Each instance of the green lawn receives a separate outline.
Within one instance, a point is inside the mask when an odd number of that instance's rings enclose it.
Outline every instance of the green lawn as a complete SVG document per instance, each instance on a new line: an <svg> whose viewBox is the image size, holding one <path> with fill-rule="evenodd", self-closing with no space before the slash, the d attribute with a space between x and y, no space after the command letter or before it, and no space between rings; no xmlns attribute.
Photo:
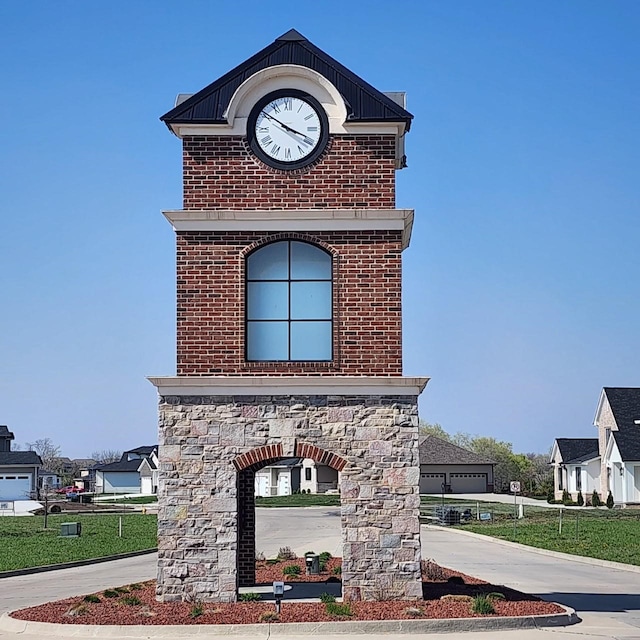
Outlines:
<svg viewBox="0 0 640 640"><path fill-rule="evenodd" d="M88 559L153 548L157 546L157 519L155 515L130 514L116 515L48 515L48 529L43 530L44 516L26 517L0 517L0 571L5 571ZM59 536L62 522L80 522L82 526L81 536L76 538L63 538ZM118 537L119 521L122 517L122 538Z"/></svg>
<svg viewBox="0 0 640 640"><path fill-rule="evenodd" d="M541 513L536 511L517 521L514 535L514 521L505 515L499 517L492 523L480 523L476 522L462 526L466 530L535 547L572 554L636 565L640 565L640 545L637 538L640 533L640 513L600 510L564 510L562 518L562 532L559 531L560 511L548 509Z"/></svg>
<svg viewBox="0 0 640 640"><path fill-rule="evenodd" d="M340 506L340 494L295 494L287 496L261 497L256 497L255 503L257 507L294 507L317 506Z"/></svg>

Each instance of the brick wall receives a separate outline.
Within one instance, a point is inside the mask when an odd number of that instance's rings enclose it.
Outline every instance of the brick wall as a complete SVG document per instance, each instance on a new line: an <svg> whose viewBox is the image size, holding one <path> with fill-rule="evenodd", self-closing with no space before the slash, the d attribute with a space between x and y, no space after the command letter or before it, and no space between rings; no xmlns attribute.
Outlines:
<svg viewBox="0 0 640 640"><path fill-rule="evenodd" d="M185 137L183 143L184 209L272 209L295 208L393 208L395 204L395 138L391 135L369 135L365 136L333 136L327 153L311 168L292 172L278 171L265 166L250 153L243 137L213 136Z"/></svg>
<svg viewBox="0 0 640 640"><path fill-rule="evenodd" d="M177 347L178 375L248 374L371 375L402 375L401 300L401 233L397 231L368 231L364 232L320 232L308 235L294 234L271 234L259 232L177 232ZM334 360L330 363L247 363L244 358L244 268L246 251L257 243L281 238L297 238L317 242L333 253L334 289Z"/></svg>

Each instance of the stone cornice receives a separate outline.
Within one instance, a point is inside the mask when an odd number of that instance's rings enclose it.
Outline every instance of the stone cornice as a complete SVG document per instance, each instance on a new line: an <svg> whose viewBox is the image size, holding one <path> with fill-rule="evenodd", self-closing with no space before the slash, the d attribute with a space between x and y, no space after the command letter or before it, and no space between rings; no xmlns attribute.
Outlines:
<svg viewBox="0 0 640 640"><path fill-rule="evenodd" d="M421 377L333 376L176 376L174 377L148 377L149 381L155 386L160 396L212 396L297 395L336 395L347 396L354 395L377 396L419 396L431 378Z"/></svg>
<svg viewBox="0 0 640 640"><path fill-rule="evenodd" d="M402 231L402 249L408 248L410 240L414 214L414 209L294 209L272 210L219 210L167 210L162 212L176 231L253 231L288 232L392 230Z"/></svg>

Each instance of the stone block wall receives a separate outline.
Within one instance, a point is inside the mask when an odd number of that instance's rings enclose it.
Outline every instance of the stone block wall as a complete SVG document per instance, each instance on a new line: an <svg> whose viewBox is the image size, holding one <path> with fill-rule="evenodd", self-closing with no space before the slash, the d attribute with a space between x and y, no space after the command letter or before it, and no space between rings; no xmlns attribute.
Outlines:
<svg viewBox="0 0 640 640"><path fill-rule="evenodd" d="M162 601L178 601L196 598L206 601L236 601L238 584L251 582L251 568L255 550L255 516L253 506L253 471L283 457L307 456L341 469L341 517L343 548L343 594L346 600L374 600L383 597L414 599L421 597L419 517L419 478L417 397L331 396L166 396L160 398L160 438L158 598Z"/></svg>

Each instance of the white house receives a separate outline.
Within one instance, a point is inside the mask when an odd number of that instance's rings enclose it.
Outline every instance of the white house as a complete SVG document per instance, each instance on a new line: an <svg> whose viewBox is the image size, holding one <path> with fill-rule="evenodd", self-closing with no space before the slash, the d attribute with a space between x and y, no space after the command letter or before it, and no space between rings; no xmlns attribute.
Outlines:
<svg viewBox="0 0 640 640"><path fill-rule="evenodd" d="M550 461L554 469L554 497L558 500L562 498L564 491L568 492L572 500L576 501L579 492L587 502L595 489L600 495L600 471L601 461L598 449L598 438L557 438L554 442L551 454Z"/></svg>
<svg viewBox="0 0 640 640"><path fill-rule="evenodd" d="M598 430L598 437L583 439L560 438L555 441L550 461L554 466L555 496L560 499L565 488L575 500L580 489L585 499L595 490L599 492L601 500L605 501L610 491L616 504L623 506L640 504L640 388L626 387L604 387L601 392L593 424Z"/></svg>
<svg viewBox="0 0 640 640"><path fill-rule="evenodd" d="M43 462L40 457L35 451L11 451L11 442L14 438L14 434L4 425L0 425L0 500L28 500L34 497L38 484L38 475Z"/></svg>
<svg viewBox="0 0 640 640"><path fill-rule="evenodd" d="M96 466L95 487L96 493L143 493L148 494L157 493L158 477L158 466L157 445L152 446L144 446L124 452L121 457L120 461Z"/></svg>

